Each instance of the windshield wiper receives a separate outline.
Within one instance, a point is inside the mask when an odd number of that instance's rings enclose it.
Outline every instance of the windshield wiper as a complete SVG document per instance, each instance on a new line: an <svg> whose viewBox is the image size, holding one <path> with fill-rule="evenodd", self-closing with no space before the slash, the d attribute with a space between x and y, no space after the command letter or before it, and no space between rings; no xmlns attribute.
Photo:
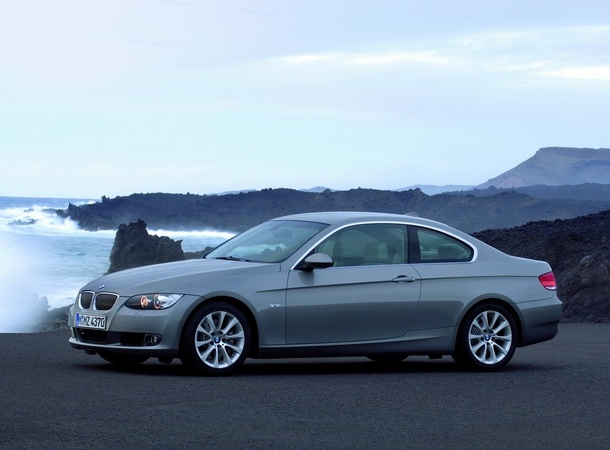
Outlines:
<svg viewBox="0 0 610 450"><path fill-rule="evenodd" d="M236 261L251 262L251 260L250 259L242 258L231 256L224 256L220 257L217 257L212 259L225 260Z"/></svg>

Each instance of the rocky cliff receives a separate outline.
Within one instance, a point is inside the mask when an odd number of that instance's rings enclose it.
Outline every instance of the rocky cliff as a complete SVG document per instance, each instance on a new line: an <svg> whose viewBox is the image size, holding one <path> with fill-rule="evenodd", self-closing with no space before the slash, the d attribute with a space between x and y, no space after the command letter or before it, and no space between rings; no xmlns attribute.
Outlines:
<svg viewBox="0 0 610 450"><path fill-rule="evenodd" d="M547 261L553 268L558 284L558 295L564 303L563 322L610 322L610 210L569 220L541 221L506 230L487 230L473 235L479 239L511 255ZM111 267L109 272L125 268L184 259L180 242L165 237L149 236L144 221L139 221L126 225L122 224L117 233L111 255ZM201 256L193 254L186 257Z"/></svg>
<svg viewBox="0 0 610 450"><path fill-rule="evenodd" d="M547 261L553 268L558 284L558 295L564 303L563 321L572 322L610 322L610 210L575 218L570 220L538 221L509 229L487 230L472 235L477 238L511 255Z"/></svg>
<svg viewBox="0 0 610 450"><path fill-rule="evenodd" d="M63 217L68 217L78 222L81 228L89 230L108 229L113 230L121 223L131 223L143 218L151 229L186 230L215 229L238 232L269 219L289 214L314 211L353 210L399 213L416 212L421 216L447 223L466 232L471 232L494 228L506 228L537 220L566 219L610 208L610 198L606 195L594 196L598 189L608 193L608 185L590 185L586 189L594 200L585 200L581 198L537 198L521 192L495 190L484 196L443 194L428 196L418 189L397 192L369 189L355 189L344 191L305 192L289 189L265 189L261 191L223 195L165 194L134 194L126 197L104 198L102 202L77 206L71 204L67 210L57 212Z"/></svg>
<svg viewBox="0 0 610 450"><path fill-rule="evenodd" d="M122 270L145 265L184 260L185 256L181 246L181 241L175 241L165 236L150 235L146 228L146 223L140 219L133 223L128 224L121 224L116 234L110 256L110 267L107 273L110 273Z"/></svg>

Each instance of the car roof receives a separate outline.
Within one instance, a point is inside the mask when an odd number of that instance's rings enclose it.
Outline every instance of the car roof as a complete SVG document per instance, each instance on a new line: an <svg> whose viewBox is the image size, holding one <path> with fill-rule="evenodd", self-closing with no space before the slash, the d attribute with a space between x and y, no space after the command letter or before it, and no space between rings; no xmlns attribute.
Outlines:
<svg viewBox="0 0 610 450"><path fill-rule="evenodd" d="M487 249L495 254L499 253L500 251L464 232L444 223L424 218L411 214L401 214L355 211L327 211L323 212L313 212L296 214L279 217L272 220L298 220L325 223L335 228L340 228L345 225L360 223L375 222L394 222L427 227L445 232L466 242L470 245L476 247L479 254L482 250Z"/></svg>
<svg viewBox="0 0 610 450"><path fill-rule="evenodd" d="M423 218L410 214L402 214L356 211L322 211L320 212L313 212L294 214L276 218L275 220L298 220L325 223L331 225L337 225L354 222L383 221L387 221L425 225L445 229L452 228L445 224L428 219Z"/></svg>

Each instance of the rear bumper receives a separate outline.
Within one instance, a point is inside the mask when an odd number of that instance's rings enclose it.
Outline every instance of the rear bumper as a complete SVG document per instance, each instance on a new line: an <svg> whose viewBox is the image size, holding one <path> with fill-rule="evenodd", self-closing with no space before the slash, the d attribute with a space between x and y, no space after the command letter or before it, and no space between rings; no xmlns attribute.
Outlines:
<svg viewBox="0 0 610 450"><path fill-rule="evenodd" d="M562 303L555 295L548 299L524 303L519 305L522 325L522 332L519 347L525 346L549 340L554 338L558 331L558 325L562 315Z"/></svg>

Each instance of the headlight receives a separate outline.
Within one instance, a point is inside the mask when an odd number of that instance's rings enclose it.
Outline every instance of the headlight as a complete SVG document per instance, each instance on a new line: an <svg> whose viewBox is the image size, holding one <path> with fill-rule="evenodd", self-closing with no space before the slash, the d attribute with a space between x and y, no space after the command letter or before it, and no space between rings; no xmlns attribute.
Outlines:
<svg viewBox="0 0 610 450"><path fill-rule="evenodd" d="M145 294L143 295L137 295L129 298L125 304L128 307L134 309L155 310L167 309L176 303L183 295L181 294Z"/></svg>

